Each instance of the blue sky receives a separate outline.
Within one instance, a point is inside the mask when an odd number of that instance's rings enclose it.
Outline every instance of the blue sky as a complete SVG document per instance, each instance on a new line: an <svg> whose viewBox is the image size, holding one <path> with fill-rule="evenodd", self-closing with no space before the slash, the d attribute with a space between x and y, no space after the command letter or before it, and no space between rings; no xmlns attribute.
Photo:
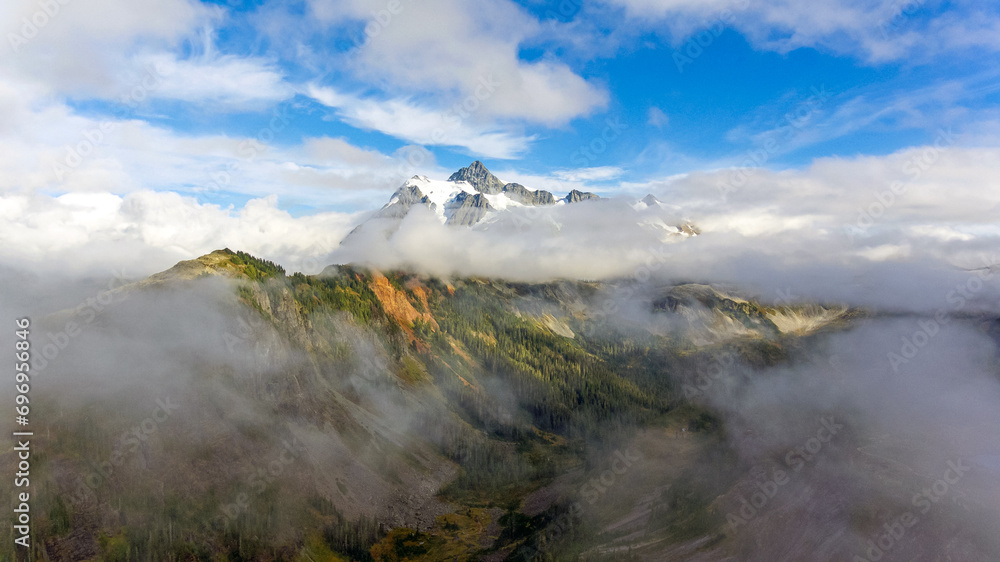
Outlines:
<svg viewBox="0 0 1000 562"><path fill-rule="evenodd" d="M83 201L129 222L141 192L194 205L179 216L240 216L254 200L293 218L324 217L345 227L384 203L404 179L417 173L440 178L478 158L504 179L560 193L582 188L606 195L680 197L679 178L753 168L778 173L805 173L832 160L849 167L872 157L883 163L935 142L945 131L956 148L994 150L1000 128L1000 7L991 2L966 0L833 0L829 2L721 0L478 0L306 0L300 1L96 0L68 3L49 16L35 0L15 0L0 7L5 54L0 59L0 96L7 126L0 130L2 193Z"/></svg>
<svg viewBox="0 0 1000 562"><path fill-rule="evenodd" d="M699 170L742 165L772 137L777 146L753 164L774 169L804 166L821 157L887 154L931 141L943 125L964 131L995 115L998 100L997 34L998 9L985 2L834 2L820 9L804 2L773 2L767 8L739 0L728 2L609 0L602 2L503 2L318 0L303 2L224 1L206 3L171 44L131 37L132 63L144 52L180 64L229 75L235 93L184 92L153 94L135 109L135 116L181 136L263 137L268 145L294 152L308 139L333 138L390 157L406 147L422 146L435 156L430 171L449 171L481 158L492 168L533 176L587 178L586 187L613 194L622 185ZM381 199L331 193L329 198L283 196L282 205L302 213L315 208L359 209L379 205ZM114 114L113 96L68 91L65 99L72 109L97 120ZM207 202L234 202L254 195L229 185L198 197ZM197 181L172 187L183 193L202 193L204 186ZM288 124L268 132L276 111ZM445 130L436 139L432 134L437 124ZM491 78L497 85L476 91ZM415 117L420 124L400 126ZM936 29L937 37L920 36Z"/></svg>
<svg viewBox="0 0 1000 562"><path fill-rule="evenodd" d="M704 24L674 31L669 21L655 22L625 37L618 30L633 26L640 16L630 17L628 9L601 7L592 11L569 2L520 2L517 7L544 25L561 28L555 41L544 31L518 47L519 61L556 60L607 96L606 102L567 116L557 125L518 118L503 121L502 126L533 140L502 158L494 151L427 143L441 165L449 169L464 165L472 158L484 158L496 167L511 167L538 174L589 166L623 168L622 178L637 182L650 176L682 173L701 166L738 164L750 150L760 147L759 133L788 124L785 116L804 107L809 111L801 127L811 129L800 142L791 137L767 163L771 167L801 166L818 157L886 154L931 140L959 104L970 112L946 124L959 127L975 121L978 110L996 107L997 91L970 91L942 103L912 98L922 89L974 87L976 82L998 80L996 60L980 56L981 44L929 53L919 47L884 60L873 60L858 46L831 47L820 44L767 48L753 43L724 16L728 5L736 18L747 11L736 1L701 17ZM301 112L302 121L281 140L296 144L304 136L340 136L390 154L409 140L332 118L320 120ZM883 14L886 37L921 31L936 20L962 11L956 4L891 3L870 13ZM218 48L243 55L270 56L270 43L249 25L253 15L265 14L269 8L256 3L233 9L252 17L233 16L232 25L218 30ZM318 49L332 49L348 57L370 40L363 34L365 24L379 30L379 3L374 3L370 19L349 19L314 38ZM334 72L319 79L321 84L365 90L372 98L415 95L432 100L442 93L407 87L405 82L388 87ZM604 149L598 140L610 120L623 123L628 129ZM278 60L285 74L313 81L317 76L292 60ZM238 131L253 121L241 119L200 125ZM860 104L848 122L825 122L853 104ZM407 3L401 0L399 13L386 26L407 25ZM594 38L598 48L574 50L567 42ZM308 16L308 8L288 8L289 14ZM830 97L813 104L815 91L825 91ZM881 19L868 33L883 34ZM613 189L613 180L601 186ZM783 33L777 25L770 33Z"/></svg>

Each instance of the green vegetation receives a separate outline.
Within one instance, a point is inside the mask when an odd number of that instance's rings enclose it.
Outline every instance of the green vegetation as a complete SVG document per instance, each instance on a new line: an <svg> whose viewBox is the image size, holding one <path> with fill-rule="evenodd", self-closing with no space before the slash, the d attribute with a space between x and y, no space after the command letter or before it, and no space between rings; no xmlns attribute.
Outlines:
<svg viewBox="0 0 1000 562"><path fill-rule="evenodd" d="M455 513L446 514L436 518L434 528L424 532L403 527L392 530L383 540L371 548L372 559L376 562L398 562L406 560L415 562L460 561L477 559L475 555L482 549L478 544L486 533L491 521L489 513L482 509L466 509Z"/></svg>
<svg viewBox="0 0 1000 562"><path fill-rule="evenodd" d="M596 336L582 317L565 319L575 337L560 335L517 307L527 301L559 305L568 287L559 284L527 285L468 279L447 283L397 271L385 274L390 284L432 322L419 317L409 326L399 326L372 289L372 273L343 265L322 276L287 275L279 265L239 252L229 252L229 260L247 279L235 290L250 312L264 317L302 361L293 369L241 378L230 365L207 366L197 379L207 389L216 385L255 406L254 418L231 423L234 432L194 446L180 436L157 451L146 448L129 456L116 474L71 503L53 495L39 503L38 529L53 543L68 541L73 530L88 527L101 560L462 560L485 554L481 542L496 539L492 552L537 543L545 529L558 520L567 528L561 539L546 544L553 559L572 558L601 531L568 517L564 497L531 518L519 512L521 500L564 475L606 470L592 458L594 443L615 443L642 430L680 423L705 443L720 444L726 428L710 411L682 399L675 374L691 371L709 352L644 331L610 328ZM347 518L337 507L339 501L366 502L351 495L354 484L342 473L331 478L309 460L296 460L295 476L250 488L239 469L272 460L258 458L294 424L319 434L331 434L359 459L347 459L400 484L403 470L426 471L428 465L456 463L455 475L438 490L441 498L461 508L438 519L432 529L387 528L371 517ZM149 415L133 404L84 406L52 420L54 437L42 450L59 451L60 463L86 475L88 463L112 457L121 431ZM713 491L724 485L689 470L653 505L650 525L678 540L713 534L721 523L709 509ZM359 411L376 417L410 401L427 408L405 421L406 434L381 441L353 416ZM787 346L780 339L756 338L732 346L750 364L769 365L788 358ZM756 305L722 300L713 303L748 326L771 330ZM39 462L38 484L54 491L78 484L61 482ZM227 417L230 401L199 403L200 411ZM200 479L195 492L171 476L188 472ZM254 491L245 509L231 507L249 489ZM587 297L595 286L577 283L572 289ZM230 510L220 526L205 525ZM147 471L158 459L165 465Z"/></svg>
<svg viewBox="0 0 1000 562"><path fill-rule="evenodd" d="M230 262L241 269L242 273L248 278L253 281L264 281L271 278L281 277L285 277L285 270L279 265L267 260L260 259L241 251L233 253L227 249L225 250L231 253Z"/></svg>
<svg viewBox="0 0 1000 562"><path fill-rule="evenodd" d="M507 302L507 298L492 286L473 281L458 289L453 297L441 299L431 308L443 331L462 343L482 363L486 375L504 383L518 398L521 406L532 415L532 422L543 430L580 438L614 428L641 422L667 410L668 404L663 397L615 373L611 366L575 341L556 335L514 314Z"/></svg>
<svg viewBox="0 0 1000 562"><path fill-rule="evenodd" d="M307 276L300 273L293 274L290 279L294 297L306 314L334 311L346 311L353 315L360 323L367 324L377 320L384 322L386 317L376 296L369 286L367 276L345 267L338 275L319 277Z"/></svg>
<svg viewBox="0 0 1000 562"><path fill-rule="evenodd" d="M344 555L355 561L366 562L373 560L370 553L372 547L386 535L383 526L374 520L367 518L362 518L358 520L349 520L344 517L329 499L321 497L314 497L309 500L309 507L325 521L321 534L322 540L322 547L332 552ZM314 547L318 545L319 541L314 541Z"/></svg>

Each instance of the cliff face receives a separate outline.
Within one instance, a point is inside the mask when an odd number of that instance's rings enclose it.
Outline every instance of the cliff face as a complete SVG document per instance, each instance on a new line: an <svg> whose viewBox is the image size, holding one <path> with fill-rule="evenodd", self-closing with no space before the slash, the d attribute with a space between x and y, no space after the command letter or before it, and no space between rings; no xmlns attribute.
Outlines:
<svg viewBox="0 0 1000 562"><path fill-rule="evenodd" d="M575 203L588 200L600 199L599 195L589 192L583 192L574 189L563 199L567 203Z"/></svg>
<svg viewBox="0 0 1000 562"><path fill-rule="evenodd" d="M412 339L413 335L412 329L415 320L420 320L431 326L433 330L438 330L439 326L427 307L426 293L423 289L419 288L425 308L425 313L418 312L405 293L398 290L390 283L389 279L380 273L372 272L370 287L377 297L386 314L403 328Z"/></svg>
<svg viewBox="0 0 1000 562"><path fill-rule="evenodd" d="M467 193L462 193L456 197L450 210L451 214L450 224L465 226L470 226L475 224L481 220L493 208L482 194L477 194L471 195Z"/></svg>
<svg viewBox="0 0 1000 562"><path fill-rule="evenodd" d="M379 218L401 218L407 214L413 206L424 204L428 204L428 200L418 187L410 185L403 185L394 195L395 204L382 208L372 216Z"/></svg>
<svg viewBox="0 0 1000 562"><path fill-rule="evenodd" d="M556 202L554 196L549 192L542 190L533 191L520 184L515 183L511 183L504 186L503 191L507 196L516 201L525 205L531 205L535 206L544 205L552 205Z"/></svg>
<svg viewBox="0 0 1000 562"><path fill-rule="evenodd" d="M448 181L464 181L468 183L481 193L492 195L499 193L503 190L504 183L489 171L481 161L475 161L469 166L461 169L450 176Z"/></svg>

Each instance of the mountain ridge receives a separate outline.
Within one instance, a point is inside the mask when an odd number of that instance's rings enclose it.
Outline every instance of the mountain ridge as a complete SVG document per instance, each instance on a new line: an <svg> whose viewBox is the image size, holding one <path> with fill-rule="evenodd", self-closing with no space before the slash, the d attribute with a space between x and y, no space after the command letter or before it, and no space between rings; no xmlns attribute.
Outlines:
<svg viewBox="0 0 1000 562"><path fill-rule="evenodd" d="M541 219L558 231L560 222L529 210L552 211L568 206L602 204L611 201L594 193L573 189L560 199L547 190L534 190L519 183L506 183L489 171L483 163L477 160L453 173L444 182L415 174L393 193L388 202L355 227L344 241L350 241L371 223L381 224L387 237L414 208L422 207L431 211L441 223L449 226L488 229L492 224L509 218L519 225L528 224ZM662 203L651 195L627 205L635 215L635 222L640 228L652 232L664 242L700 235L700 229L688 220L675 220L681 210Z"/></svg>
<svg viewBox="0 0 1000 562"><path fill-rule="evenodd" d="M108 476L105 486L74 494L68 517L92 531L56 536L45 545L50 553L72 552L107 558L111 538L152 559L182 559L194 544L211 554L230 553L230 559L335 559L316 555L326 549L359 560L395 560L390 553L413 552L412 560L522 559L515 553L543 544L556 555L573 544L547 544L546 530L614 454L632 450L646 460L630 474L630 485L616 490L622 505L605 504L598 522L670 541L635 543L656 560L661 548L685 545L707 554L734 547L715 541L725 523L713 510L711 496L676 501L663 489L696 490L683 476L697 470L698 457L720 446L724 428L711 411L687 399L705 386L700 374L727 348L739 362L759 366L779 365L807 338L851 321L849 310L766 306L707 285L664 286L637 301L644 314L624 313L609 323L603 305L636 281L518 283L479 277L438 278L409 271L382 271L355 265L330 265L320 275L289 274L274 263L226 248L189 260L124 288L131 296L107 308L90 330L143 334L143 323L193 330L192 321L176 304L201 294L196 310L219 309L223 324L191 340L208 349L194 354L191 388L171 392L187 408L185 416L171 419L166 439ZM255 470L259 459L279 458L282 442L298 439L308 447L291 472L251 495L254 508L222 529L191 527L194 520L211 518L247 489L235 476ZM80 463L97 454L82 440L72 440L51 455L59 471L38 473L62 490L81 486L69 478L88 469ZM55 421L54 436L78 426L95 433L92 410L67 408ZM160 505L147 502L167 486L166 509L197 515L165 521ZM592 548L616 548L596 527L579 538ZM741 475L727 472L716 493L734 494ZM119 512L138 531L122 535L115 526ZM252 404L251 414L229 421L237 404ZM149 303L160 303L163 314L148 316ZM178 474L200 485L196 491L178 481ZM653 516L631 517L633 509L652 510ZM687 527L691 514L701 514L698 527ZM119 405L130 417L147 415ZM281 548L281 554L264 555L268 548ZM196 436L192 444L172 436Z"/></svg>

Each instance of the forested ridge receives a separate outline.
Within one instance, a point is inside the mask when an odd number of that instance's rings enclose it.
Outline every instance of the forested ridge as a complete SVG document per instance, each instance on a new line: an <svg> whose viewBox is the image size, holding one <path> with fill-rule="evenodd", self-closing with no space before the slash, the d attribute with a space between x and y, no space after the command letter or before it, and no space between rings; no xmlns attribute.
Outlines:
<svg viewBox="0 0 1000 562"><path fill-rule="evenodd" d="M567 516L566 499L529 516L521 512L523 500L562 476L600 469L600 450L651 428L704 434L707 444L720 441L725 429L711 412L685 398L675 375L704 363L708 356L686 342L632 328L592 326L590 317L562 306L572 298L574 310L595 295L596 283L523 284L490 279L438 279L406 272L374 272L361 267L332 266L319 275L287 274L279 265L225 249L199 278L222 271L235 280L239 305L294 353L306 353L311 359L293 371L273 373L250 384L230 369L205 372L268 410L272 421L246 424L243 451L288 438L284 423L334 435L390 483L396 472L454 463L454 474L442 482L436 497L458 509L419 529L369 516L345 516L357 511L351 481L338 478L333 496L309 483L324 467L305 454L309 466L290 482L279 478L263 483L252 507L206 527L239 489L210 463L247 455L237 449L210 453L187 450L183 441L165 435L161 448L180 447L174 458L190 458L189 469L172 463L173 470L210 471L212 483L200 494L175 489L157 501L142 500L158 480L155 476L132 478L126 468L84 501L43 500L39 547L51 552L72 546L96 558L124 560L230 560L273 559L332 560L475 559L490 555L516 559L558 518ZM60 440L55 459L93 458L86 445L113 431L114 422L80 412L57 421L64 434L86 432L90 437ZM414 405L402 437L375 433L355 409L393 416L374 404L385 400ZM697 520L696 532L711 532L712 521L693 517L709 500L696 494L678 514L658 519L665 529L686 529ZM770 361L780 360L781 342L757 341L746 349L768 348ZM250 345L242 351L252 363L262 344L245 333ZM375 278L386 277L393 302L386 302L386 289L372 290ZM52 471L44 479L53 490L66 487ZM69 530L88 527L90 539L69 534ZM743 306L740 321L755 311ZM274 525L291 514L294 522Z"/></svg>

